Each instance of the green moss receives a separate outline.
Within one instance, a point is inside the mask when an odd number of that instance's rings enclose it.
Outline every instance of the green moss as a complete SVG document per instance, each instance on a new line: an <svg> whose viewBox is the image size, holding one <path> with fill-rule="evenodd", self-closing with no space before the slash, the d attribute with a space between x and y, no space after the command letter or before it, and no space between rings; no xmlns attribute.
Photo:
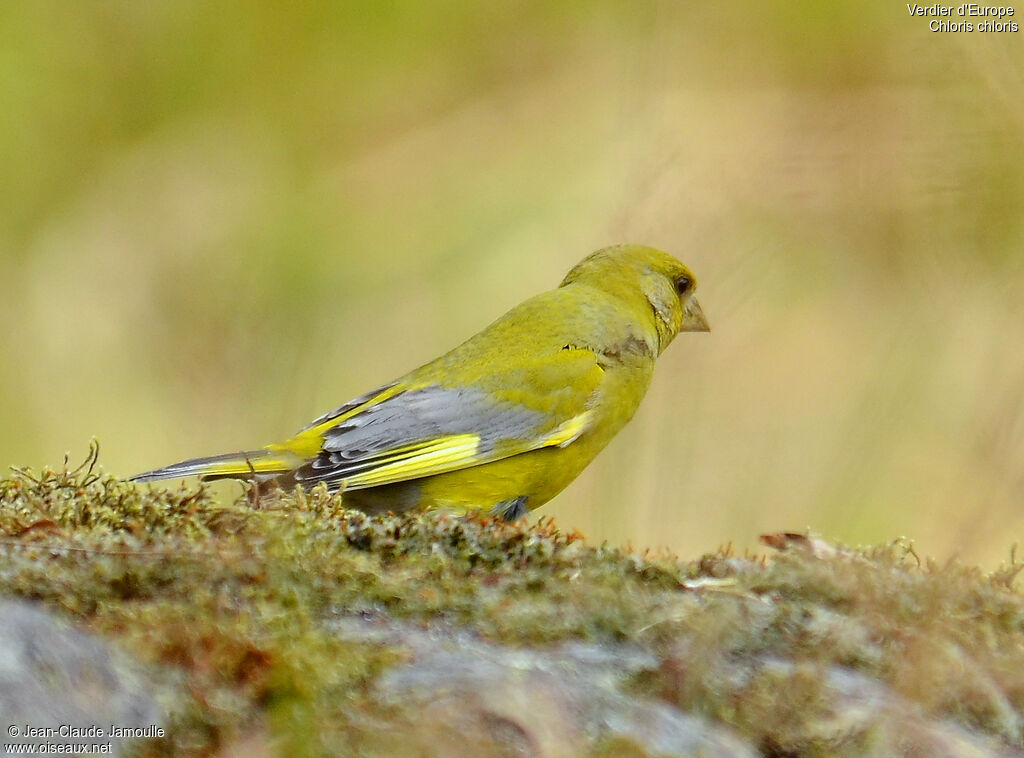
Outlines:
<svg viewBox="0 0 1024 758"><path fill-rule="evenodd" d="M556 640L629 641L653 652L659 664L633 679L633 690L730 725L768 753L800 755L861 755L885 737L885 716L843 706L844 671L874 683L918 713L973 729L1003 745L1024 747L1024 602L1013 586L1017 562L992 575L955 564L922 564L905 542L868 550L829 550L822 555L786 551L769 560L718 551L692 563L588 544L578 535L561 533L548 518L531 524L433 514L370 517L344 508L342 499L320 490L253 502L220 503L202 485L165 489L143 487L94 472L95 456L81 467L34 473L18 470L0 481L0 593L36 599L181 680L172 703L171 741L156 749L181 754L218 750L257 732L295 756L380 747L378 725L403 723L367 695L378 674L403 661L403 652L379 642L355 642L331 631L330 620L365 613L423 623L441 620L505 644L539 646ZM595 755L612 754L619 738L600 740Z"/></svg>

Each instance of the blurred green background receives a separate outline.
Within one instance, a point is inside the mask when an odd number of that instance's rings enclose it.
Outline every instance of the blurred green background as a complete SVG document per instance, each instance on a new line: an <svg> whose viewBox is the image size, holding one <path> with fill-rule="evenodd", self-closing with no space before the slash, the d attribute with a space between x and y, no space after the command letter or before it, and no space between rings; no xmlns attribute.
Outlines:
<svg viewBox="0 0 1024 758"><path fill-rule="evenodd" d="M66 449L83 458L90 435L100 438L105 470L125 475L187 457L252 447L284 437L318 414L445 351L521 300L555 284L590 250L626 240L669 249L696 270L711 335L683 335L661 360L650 395L633 423L576 483L541 512L596 539L696 553L726 542L753 547L760 533L808 527L851 544L911 536L923 552L996 564L1024 533L1024 41L1021 33L934 34L901 4L877 2L486 2L51 2L0 5L0 322L0 464L58 465Z"/></svg>

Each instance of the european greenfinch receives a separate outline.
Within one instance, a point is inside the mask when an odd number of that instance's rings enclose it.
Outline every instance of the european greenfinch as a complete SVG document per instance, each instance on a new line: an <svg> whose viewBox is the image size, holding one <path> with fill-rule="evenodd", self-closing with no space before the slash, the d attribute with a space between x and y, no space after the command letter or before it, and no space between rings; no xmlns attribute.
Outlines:
<svg viewBox="0 0 1024 758"><path fill-rule="evenodd" d="M189 460L132 477L138 482L199 474L204 479L237 478L289 488L325 483L331 490L342 489L344 504L371 513L439 508L460 512L480 508L507 520L516 520L550 500L576 478L635 413L651 382L655 361L680 331L707 331L709 327L694 294L697 282L688 268L665 252L638 245L621 245L598 250L570 270L558 288L532 297L450 352L319 417L289 440L256 450Z"/></svg>

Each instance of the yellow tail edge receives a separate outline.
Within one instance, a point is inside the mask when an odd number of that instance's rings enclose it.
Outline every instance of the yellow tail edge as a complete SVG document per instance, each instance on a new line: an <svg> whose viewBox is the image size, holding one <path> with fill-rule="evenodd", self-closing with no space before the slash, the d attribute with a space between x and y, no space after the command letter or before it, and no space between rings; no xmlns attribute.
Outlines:
<svg viewBox="0 0 1024 758"><path fill-rule="evenodd" d="M286 460L268 450L264 450L238 452L187 460L132 476L130 481L145 482L192 476L199 476L205 478L251 478L255 475L285 473L295 468L296 462Z"/></svg>

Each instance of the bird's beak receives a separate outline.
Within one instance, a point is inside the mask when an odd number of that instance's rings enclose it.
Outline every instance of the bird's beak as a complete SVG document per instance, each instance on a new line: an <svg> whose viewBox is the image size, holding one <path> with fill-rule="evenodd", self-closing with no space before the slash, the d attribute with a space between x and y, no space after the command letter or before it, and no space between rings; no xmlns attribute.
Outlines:
<svg viewBox="0 0 1024 758"><path fill-rule="evenodd" d="M696 298L691 297L687 302L684 308L684 317L680 331L685 332L706 332L710 331L710 327Z"/></svg>

